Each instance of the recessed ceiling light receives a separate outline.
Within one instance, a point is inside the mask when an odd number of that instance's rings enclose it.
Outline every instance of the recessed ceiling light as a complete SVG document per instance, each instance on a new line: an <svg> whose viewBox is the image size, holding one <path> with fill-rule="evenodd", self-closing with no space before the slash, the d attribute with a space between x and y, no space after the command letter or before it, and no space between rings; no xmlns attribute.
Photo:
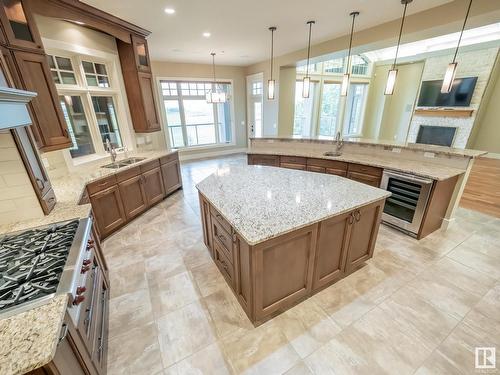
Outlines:
<svg viewBox="0 0 500 375"><path fill-rule="evenodd" d="M175 13L175 9L171 8L166 8L164 9L165 13L170 15Z"/></svg>
<svg viewBox="0 0 500 375"><path fill-rule="evenodd" d="M209 38L211 35L211 33L209 32L205 32L202 34L205 38Z"/></svg>

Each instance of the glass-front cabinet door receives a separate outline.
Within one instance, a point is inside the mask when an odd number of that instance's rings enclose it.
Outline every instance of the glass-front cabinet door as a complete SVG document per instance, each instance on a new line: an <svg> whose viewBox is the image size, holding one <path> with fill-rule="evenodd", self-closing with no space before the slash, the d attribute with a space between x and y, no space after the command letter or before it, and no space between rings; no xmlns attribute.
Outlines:
<svg viewBox="0 0 500 375"><path fill-rule="evenodd" d="M132 40L134 49L134 53L136 58L137 70L144 72L150 72L151 70L149 56L147 43L146 39L140 38L133 35Z"/></svg>
<svg viewBox="0 0 500 375"><path fill-rule="evenodd" d="M42 49L43 47L37 28L31 15L27 10L24 2L20 0L0 0L0 19L8 44L15 46L36 49Z"/></svg>

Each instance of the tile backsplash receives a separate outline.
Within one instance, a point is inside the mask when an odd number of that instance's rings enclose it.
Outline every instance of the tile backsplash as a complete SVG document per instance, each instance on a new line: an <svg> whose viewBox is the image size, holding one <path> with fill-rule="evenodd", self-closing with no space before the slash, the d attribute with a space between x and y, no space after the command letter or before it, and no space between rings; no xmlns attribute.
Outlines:
<svg viewBox="0 0 500 375"><path fill-rule="evenodd" d="M45 216L44 215L30 181L19 153L14 142L14 139L9 131L0 132L0 225L41 217Z"/></svg>

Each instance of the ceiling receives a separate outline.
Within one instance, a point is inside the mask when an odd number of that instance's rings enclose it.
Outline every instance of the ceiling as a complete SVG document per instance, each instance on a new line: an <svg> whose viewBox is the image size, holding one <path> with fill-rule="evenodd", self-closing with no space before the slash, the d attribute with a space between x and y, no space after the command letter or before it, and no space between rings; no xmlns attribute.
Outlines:
<svg viewBox="0 0 500 375"><path fill-rule="evenodd" d="M148 39L150 53L153 60L201 63L211 63L210 51L217 52L216 62L220 64L245 66L268 59L270 50L270 37L269 26L278 26L275 36L275 54L280 55L304 48L307 44L307 20L317 20L313 30L312 41L316 43L344 35L349 32L351 20L349 14L353 9L362 12L356 20L356 29L362 30L400 17L403 9L399 0L253 0L249 1L233 0L82 0L87 3L151 31L152 35ZM451 0L416 0L408 6L408 15L453 1ZM175 14L169 15L164 12L166 7L175 9ZM211 32L211 38L202 37L202 32Z"/></svg>

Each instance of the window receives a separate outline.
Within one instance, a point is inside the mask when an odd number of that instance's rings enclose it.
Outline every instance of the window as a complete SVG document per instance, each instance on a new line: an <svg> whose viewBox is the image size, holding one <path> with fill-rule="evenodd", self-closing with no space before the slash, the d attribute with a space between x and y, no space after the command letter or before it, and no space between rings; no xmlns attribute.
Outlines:
<svg viewBox="0 0 500 375"><path fill-rule="evenodd" d="M302 98L302 91L303 83L301 79L300 81L296 81L295 94L295 109L293 131L293 135L304 136L309 136L313 134L312 130L313 118L314 98L315 98L317 83L311 81L311 87L309 98Z"/></svg>
<svg viewBox="0 0 500 375"><path fill-rule="evenodd" d="M324 65L324 72L327 73L335 73L342 74L344 73L344 69L345 59L343 58L333 60L325 61L323 65Z"/></svg>
<svg viewBox="0 0 500 375"><path fill-rule="evenodd" d="M353 55L351 61L351 70L352 74L357 75L367 75L368 73L368 69L369 65L367 60L363 57L358 55Z"/></svg>
<svg viewBox="0 0 500 375"><path fill-rule="evenodd" d="M320 71L319 66L320 68L320 64L316 63L310 63L309 66L309 74L312 74L317 73ZM299 73L306 74L307 72L307 65L303 65L296 68L296 72Z"/></svg>
<svg viewBox="0 0 500 375"><path fill-rule="evenodd" d="M72 158L79 158L91 155L105 155L107 150L106 143L107 139L116 148L122 148L124 144L119 125L119 117L116 106L117 100L121 100L119 90L113 86L109 74L108 68L105 63L91 61L89 56L76 56L66 57L49 55L48 60L59 95L59 100L68 128L68 132L72 142L69 152Z"/></svg>
<svg viewBox="0 0 500 375"><path fill-rule="evenodd" d="M331 83L325 82L323 85L320 114L319 135L331 137L335 136L337 125L340 103L340 97L341 83Z"/></svg>
<svg viewBox="0 0 500 375"><path fill-rule="evenodd" d="M365 57L358 55L353 55L351 58L351 72L353 75L368 76L369 74L369 61ZM345 72L347 61L347 57L343 57L345 58L340 58L323 62L323 68L325 74L342 74Z"/></svg>
<svg viewBox="0 0 500 375"><path fill-rule="evenodd" d="M206 93L210 90L215 90L215 86L209 82L161 81L161 88L170 141L172 148L180 148L207 145L232 143L232 118L230 102L210 104L206 102ZM216 89L225 91L229 96L231 89L231 83L218 83ZM262 90L262 84L259 89Z"/></svg>
<svg viewBox="0 0 500 375"><path fill-rule="evenodd" d="M252 85L252 95L256 96L258 95L262 95L262 82L253 82Z"/></svg>
<svg viewBox="0 0 500 375"><path fill-rule="evenodd" d="M47 57L48 61L55 84L60 84L75 85L77 84L75 75L72 63L70 59L65 57L54 56L48 55Z"/></svg>
<svg viewBox="0 0 500 375"><path fill-rule="evenodd" d="M363 109L367 94L368 84L354 83L350 85L348 95L344 120L344 135L356 135L361 133Z"/></svg>

